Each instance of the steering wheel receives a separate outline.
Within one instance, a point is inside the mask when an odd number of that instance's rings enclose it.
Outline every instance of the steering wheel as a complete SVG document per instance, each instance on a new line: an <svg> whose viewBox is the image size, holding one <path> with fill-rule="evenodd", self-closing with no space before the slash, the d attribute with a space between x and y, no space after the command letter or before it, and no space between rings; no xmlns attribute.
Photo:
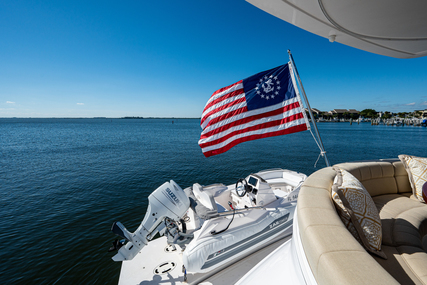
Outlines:
<svg viewBox="0 0 427 285"><path fill-rule="evenodd" d="M248 184L245 178L241 178L236 182L235 189L235 190L237 194L239 197L243 197L248 191L250 186Z"/></svg>

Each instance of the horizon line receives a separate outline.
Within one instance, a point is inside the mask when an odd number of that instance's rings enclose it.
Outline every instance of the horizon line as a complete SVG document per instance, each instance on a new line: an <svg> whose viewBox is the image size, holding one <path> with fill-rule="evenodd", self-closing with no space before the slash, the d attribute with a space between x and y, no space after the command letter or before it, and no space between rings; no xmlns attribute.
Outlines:
<svg viewBox="0 0 427 285"><path fill-rule="evenodd" d="M0 119L201 119L201 117L143 117L135 116L115 117L98 117L100 116L94 117L17 117L13 116L15 117L0 117Z"/></svg>

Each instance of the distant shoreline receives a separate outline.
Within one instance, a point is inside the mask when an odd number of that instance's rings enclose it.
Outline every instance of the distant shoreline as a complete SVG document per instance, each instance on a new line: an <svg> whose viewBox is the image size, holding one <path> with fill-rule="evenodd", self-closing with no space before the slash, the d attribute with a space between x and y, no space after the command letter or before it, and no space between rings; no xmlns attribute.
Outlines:
<svg viewBox="0 0 427 285"><path fill-rule="evenodd" d="M187 119L198 119L200 120L202 118L180 117L130 117L0 117L0 119L168 119L172 120Z"/></svg>

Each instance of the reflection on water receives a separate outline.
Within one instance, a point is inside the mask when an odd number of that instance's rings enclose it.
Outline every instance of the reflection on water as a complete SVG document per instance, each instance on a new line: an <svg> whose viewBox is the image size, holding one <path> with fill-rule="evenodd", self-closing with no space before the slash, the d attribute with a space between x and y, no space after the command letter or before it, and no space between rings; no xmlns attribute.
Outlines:
<svg viewBox="0 0 427 285"><path fill-rule="evenodd" d="M45 284L82 283L117 284L121 265L110 260L113 254L107 252L115 236L109 231L113 222L119 220L128 226L129 230L134 231L141 221L145 212L148 194L166 181L173 179L183 188L197 182L204 185L220 182L230 184L250 173L264 169L280 167L310 174L316 170L313 166L319 155L319 151L309 132L300 133L243 143L220 155L208 158L204 157L197 143L201 131L198 120L184 119L159 119L124 120L117 119L0 119L0 187L1 191L0 234L1 251L0 284L30 283ZM383 158L395 158L400 154L427 156L424 145L427 132L427 128L406 126L402 127L360 125L344 123L322 123L318 125L331 164L349 161ZM324 160L320 159L317 170L325 166Z"/></svg>

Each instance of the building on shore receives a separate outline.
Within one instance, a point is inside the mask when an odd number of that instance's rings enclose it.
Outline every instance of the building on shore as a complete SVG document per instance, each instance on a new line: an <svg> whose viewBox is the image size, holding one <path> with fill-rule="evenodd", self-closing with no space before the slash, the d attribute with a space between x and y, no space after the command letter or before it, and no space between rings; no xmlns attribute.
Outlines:
<svg viewBox="0 0 427 285"><path fill-rule="evenodd" d="M350 114L354 114L358 115L360 112L354 109L334 109L328 112L328 114L332 115L330 116L337 115L344 115L345 113Z"/></svg>
<svg viewBox="0 0 427 285"><path fill-rule="evenodd" d="M423 118L427 117L427 109L423 109L425 110L415 110L414 113L419 112L420 113L422 118Z"/></svg>
<svg viewBox="0 0 427 285"><path fill-rule="evenodd" d="M354 109L349 109L348 112L350 114L358 114L361 112Z"/></svg>
<svg viewBox="0 0 427 285"><path fill-rule="evenodd" d="M315 108L311 108L311 110L314 116L316 117L320 116L324 113L328 113L327 112L321 111ZM305 107L305 112L308 113L308 109L306 108Z"/></svg>

